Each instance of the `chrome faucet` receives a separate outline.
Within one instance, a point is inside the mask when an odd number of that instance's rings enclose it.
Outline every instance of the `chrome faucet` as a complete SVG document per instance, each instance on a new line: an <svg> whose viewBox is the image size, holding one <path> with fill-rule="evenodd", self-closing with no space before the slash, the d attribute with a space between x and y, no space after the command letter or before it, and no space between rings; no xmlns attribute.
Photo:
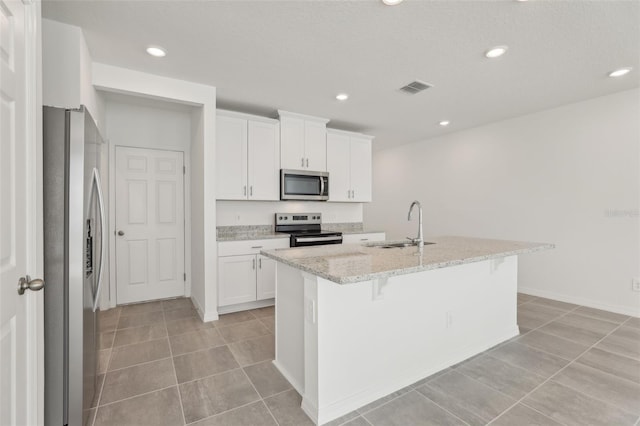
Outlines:
<svg viewBox="0 0 640 426"><path fill-rule="evenodd" d="M419 201L413 201L410 207L408 215L408 221L412 220L411 219L411 214L413 209L417 204L419 211L419 225L418 234L417 238L406 237L410 240L420 248L424 247L423 228L423 213L421 205Z"/></svg>

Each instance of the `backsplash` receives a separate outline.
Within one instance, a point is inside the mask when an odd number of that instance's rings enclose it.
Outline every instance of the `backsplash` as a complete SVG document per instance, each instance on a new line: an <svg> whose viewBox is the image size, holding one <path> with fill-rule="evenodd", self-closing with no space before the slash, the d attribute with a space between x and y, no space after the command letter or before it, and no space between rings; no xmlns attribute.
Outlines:
<svg viewBox="0 0 640 426"><path fill-rule="evenodd" d="M227 226L252 225L267 225L274 226L274 216L276 212L299 213L310 213L321 212L324 224L356 223L363 222L362 203L302 202L276 201L231 201L217 200L216 205L216 218L218 227Z"/></svg>
<svg viewBox="0 0 640 426"><path fill-rule="evenodd" d="M237 226L217 226L216 230L217 234L216 233L217 238L223 238L241 236L249 236L272 233L274 232L274 225L241 225Z"/></svg>

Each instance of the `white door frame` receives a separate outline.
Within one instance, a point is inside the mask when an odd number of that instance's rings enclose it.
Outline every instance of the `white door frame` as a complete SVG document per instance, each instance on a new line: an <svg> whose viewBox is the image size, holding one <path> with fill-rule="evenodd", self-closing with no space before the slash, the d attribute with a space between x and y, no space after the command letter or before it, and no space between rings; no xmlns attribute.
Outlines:
<svg viewBox="0 0 640 426"><path fill-rule="evenodd" d="M108 309L116 307L117 303L116 256L116 223L115 194L116 178L115 155L116 147L150 149L179 152L183 152L183 164L187 171L184 175L184 195L183 199L184 205L184 255L185 259L184 266L186 275L185 288L185 297L191 297L191 216L190 175L189 171L191 166L190 151L188 147L151 148L142 146L114 145L108 141L109 149L109 196L108 200L109 258L109 289L108 300L106 304L101 303L101 309Z"/></svg>

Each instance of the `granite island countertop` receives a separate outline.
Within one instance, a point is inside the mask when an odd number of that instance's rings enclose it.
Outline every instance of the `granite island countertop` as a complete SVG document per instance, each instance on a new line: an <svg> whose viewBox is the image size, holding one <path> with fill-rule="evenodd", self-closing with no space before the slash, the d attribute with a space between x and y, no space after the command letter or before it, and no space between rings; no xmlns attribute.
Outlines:
<svg viewBox="0 0 640 426"><path fill-rule="evenodd" d="M347 284L447 267L539 251L554 248L554 244L451 236L426 239L436 244L425 244L421 256L416 246L401 248L382 248L383 242L364 244L329 245L321 246L288 248L262 251L263 255L298 269L340 284Z"/></svg>

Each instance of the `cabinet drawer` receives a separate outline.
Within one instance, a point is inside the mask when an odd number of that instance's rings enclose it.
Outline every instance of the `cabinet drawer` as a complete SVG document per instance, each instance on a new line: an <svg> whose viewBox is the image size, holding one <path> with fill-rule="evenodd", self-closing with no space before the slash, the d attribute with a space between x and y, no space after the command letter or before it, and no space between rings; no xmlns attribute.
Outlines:
<svg viewBox="0 0 640 426"><path fill-rule="evenodd" d="M343 244L359 244L368 242L379 241L384 241L386 237L384 233L364 233L360 234L343 234Z"/></svg>
<svg viewBox="0 0 640 426"><path fill-rule="evenodd" d="M256 240L218 242L218 256L227 256L253 254L259 254L261 250L267 250L279 248L289 248L289 238L286 236L282 238Z"/></svg>

